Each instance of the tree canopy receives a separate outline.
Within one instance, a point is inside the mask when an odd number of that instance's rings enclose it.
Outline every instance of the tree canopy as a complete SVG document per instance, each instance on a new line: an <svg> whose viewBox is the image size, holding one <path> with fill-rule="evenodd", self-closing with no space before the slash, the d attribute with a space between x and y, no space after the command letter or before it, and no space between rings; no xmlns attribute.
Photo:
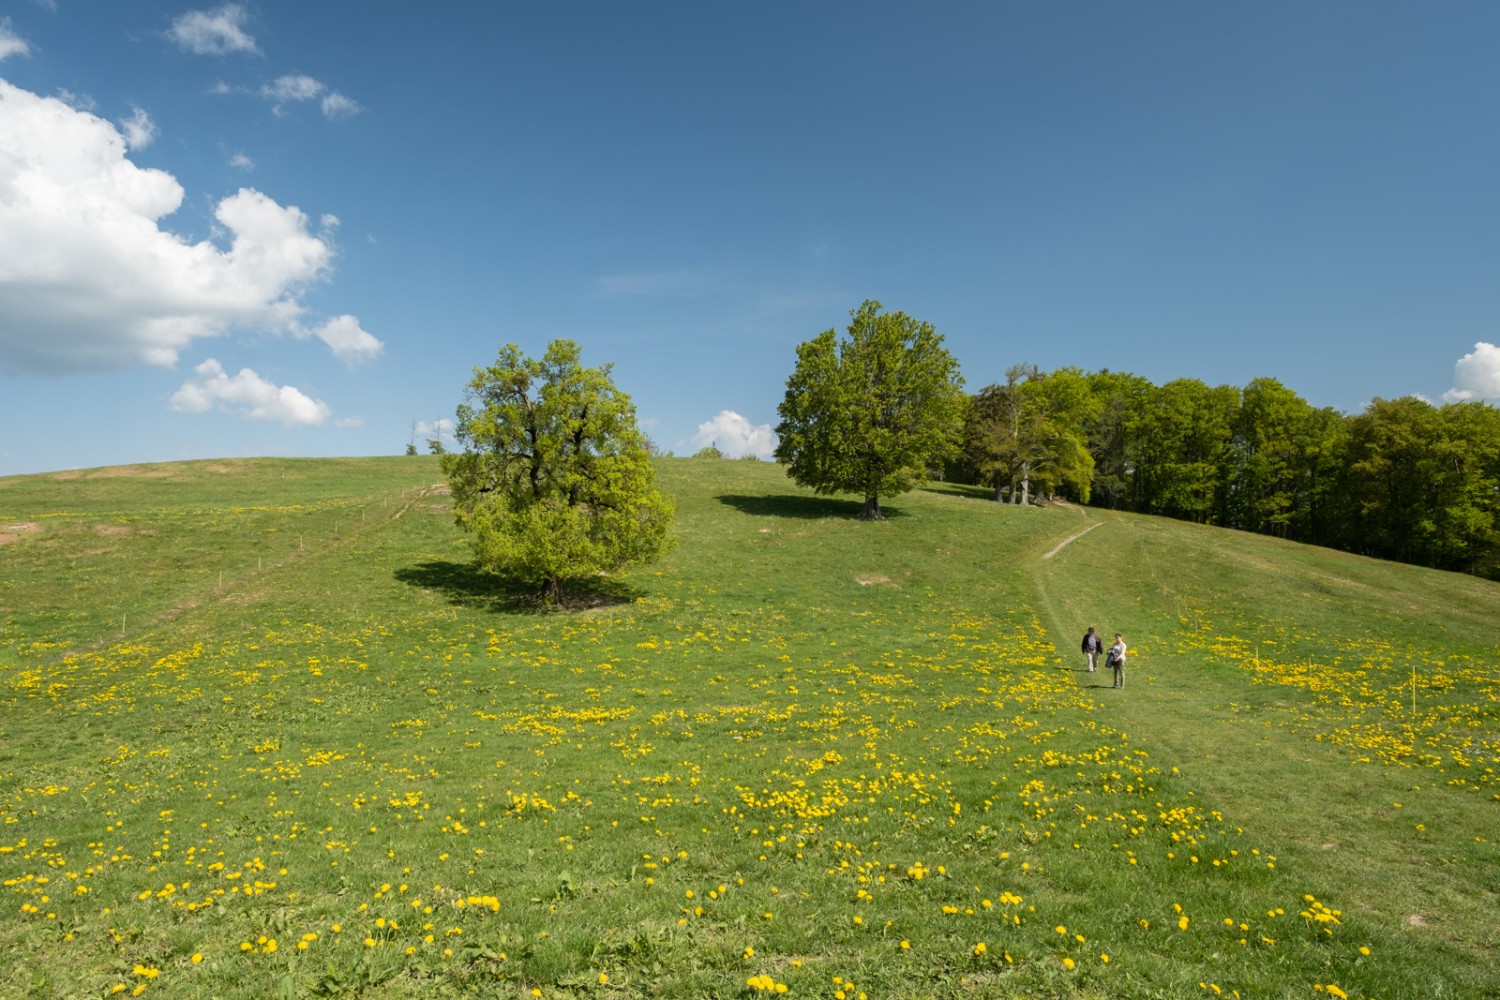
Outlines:
<svg viewBox="0 0 1500 1000"><path fill-rule="evenodd" d="M965 459L980 481L994 486L997 501L1008 487L1012 503L1027 503L1032 492L1051 493L1066 485L1081 502L1089 500L1094 461L1089 451L1085 426L1096 418L1102 403L1094 396L1083 373L1069 367L1046 375L1032 365L1022 364L1009 368L1006 383L987 386L971 400L964 433Z"/></svg>
<svg viewBox="0 0 1500 1000"><path fill-rule="evenodd" d="M1436 405L1416 397L1373 401L1358 415L1314 407L1274 378L1255 378L1242 388L1182 377L1158 386L1135 374L1104 370L1087 375L1068 367L1048 374L1021 364L970 400L962 461L953 470L961 478L1024 498L1028 487L1106 506L1268 534L1401 561L1500 578L1500 409L1474 400Z"/></svg>
<svg viewBox="0 0 1500 1000"><path fill-rule="evenodd" d="M956 451L962 431L965 402L958 366L933 326L900 312L882 313L881 303L868 300L852 312L846 339L840 340L833 328L798 346L798 358L780 407L776 456L796 482L823 494L854 493L864 497L864 518L881 519L879 497L905 493Z"/></svg>
<svg viewBox="0 0 1500 1000"><path fill-rule="evenodd" d="M476 556L482 567L539 587L549 600L558 600L567 583L658 558L668 546L673 506L656 488L645 437L638 428L631 399L613 384L610 365L583 367L577 343L555 339L540 360L526 357L514 343L503 347L494 366L476 369L457 412L456 438L464 450L442 456L442 467L450 483L458 525L473 533Z"/></svg>

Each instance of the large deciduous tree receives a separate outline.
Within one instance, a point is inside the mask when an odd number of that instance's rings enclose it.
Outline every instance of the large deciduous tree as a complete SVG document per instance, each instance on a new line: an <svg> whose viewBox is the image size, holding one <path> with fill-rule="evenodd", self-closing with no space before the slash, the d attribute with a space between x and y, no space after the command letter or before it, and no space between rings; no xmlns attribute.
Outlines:
<svg viewBox="0 0 1500 1000"><path fill-rule="evenodd" d="M555 340L540 360L526 357L513 343L503 347L494 366L476 369L457 414L456 437L463 451L442 456L442 467L450 482L458 525L473 533L476 556L482 567L539 587L549 602L560 598L567 583L657 558L667 548L673 505L656 489L645 437L638 428L631 399L612 383L611 366L583 367L579 347L570 340Z"/></svg>
<svg viewBox="0 0 1500 1000"><path fill-rule="evenodd" d="M822 494L855 493L864 497L864 518L881 519L879 497L904 493L956 451L962 430L965 401L958 366L933 326L900 312L883 313L879 302L867 301L851 313L847 339L839 340L833 328L802 344L779 413L777 457L795 481Z"/></svg>

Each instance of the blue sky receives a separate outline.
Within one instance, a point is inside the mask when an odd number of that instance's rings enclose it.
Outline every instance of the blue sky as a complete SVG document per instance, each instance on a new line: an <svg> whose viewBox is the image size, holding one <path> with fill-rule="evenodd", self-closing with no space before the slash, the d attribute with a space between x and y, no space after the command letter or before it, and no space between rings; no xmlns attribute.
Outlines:
<svg viewBox="0 0 1500 1000"><path fill-rule="evenodd" d="M633 397L642 424L664 450L766 451L796 348L870 297L936 325L975 391L1020 361L1236 384L1274 376L1315 404L1355 413L1373 396L1500 400L1500 4L1480 3L591 3L189 3L11 0L0 20L0 475L147 461L234 456L396 454L452 416L468 376L510 341L537 355L551 338L571 337Z"/></svg>

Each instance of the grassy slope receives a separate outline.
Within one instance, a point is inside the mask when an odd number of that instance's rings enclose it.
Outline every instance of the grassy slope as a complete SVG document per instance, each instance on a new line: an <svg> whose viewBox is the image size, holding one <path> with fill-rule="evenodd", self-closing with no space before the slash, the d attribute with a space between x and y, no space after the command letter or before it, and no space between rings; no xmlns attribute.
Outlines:
<svg viewBox="0 0 1500 1000"><path fill-rule="evenodd" d="M1114 701L1121 725L1179 764L1205 796L1283 845L1283 859L1320 873L1320 882L1413 943L1414 961L1471 963L1500 945L1500 875L1493 846L1500 727L1494 654L1500 646L1496 586L1484 581L1171 521L1095 514L1105 524L1068 549L1036 577L1041 600L1056 623L1096 617L1129 635L1139 652L1126 697ZM1264 661L1254 687L1234 664L1254 663Z"/></svg>
<svg viewBox="0 0 1500 1000"><path fill-rule="evenodd" d="M44 948L55 960L0 966L2 986L61 996L141 983L166 995L233 994L258 967L290 988L399 994L418 975L432 992L559 993L640 992L746 995L746 976L766 972L804 995L831 995L833 974L880 995L1178 996L1202 981L1259 996L1307 996L1316 982L1383 997L1495 992L1496 905L1494 671L1500 588L1479 581L1166 521L1074 509L1014 510L944 486L894 499L887 524L857 523L852 503L809 497L766 464L673 460L660 467L679 504L678 547L664 563L629 575L626 602L571 614L541 614L471 572L426 458L185 464L98 474L0 479L0 525L36 525L0 548L1 792L7 826L0 866L16 906L50 900L0 935L11 957ZM432 894L504 895L503 923L458 926L489 949L442 957L414 938L415 956L382 965L370 951L333 933L406 880ZM200 892L207 853L246 864L271 839L287 870L276 890L194 911L169 908L161 871L134 859L186 851ZM1084 624L1126 633L1134 653L1126 692L1094 688L1071 654ZM1344 911L1337 926L1297 918L1305 893ZM63 868L74 893L38 890L38 872ZM997 899L1026 923L1000 928L980 899ZM682 898L733 884L701 917ZM291 943L301 932L322 934L301 966ZM454 818L482 860L458 861ZM978 940L1017 953L1015 965L972 950ZM79 873L105 842L116 861ZM1175 901L1193 916L1192 931L1177 932ZM1047 560L1062 539L1100 525ZM912 876L915 861L947 872Z"/></svg>

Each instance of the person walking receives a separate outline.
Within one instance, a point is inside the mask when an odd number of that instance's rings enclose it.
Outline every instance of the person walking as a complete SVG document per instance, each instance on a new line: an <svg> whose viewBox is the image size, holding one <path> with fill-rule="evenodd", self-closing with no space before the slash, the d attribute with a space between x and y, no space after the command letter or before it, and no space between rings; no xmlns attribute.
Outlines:
<svg viewBox="0 0 1500 1000"><path fill-rule="evenodd" d="M1106 664L1112 668L1114 680L1113 687L1117 689L1124 687L1126 655L1127 649L1125 641L1120 633L1115 633L1114 642L1109 648L1106 658Z"/></svg>
<svg viewBox="0 0 1500 1000"><path fill-rule="evenodd" d="M1094 626L1089 626L1082 642L1082 651L1086 659L1088 672L1096 672L1098 655L1103 651L1103 645L1101 637L1097 635Z"/></svg>

